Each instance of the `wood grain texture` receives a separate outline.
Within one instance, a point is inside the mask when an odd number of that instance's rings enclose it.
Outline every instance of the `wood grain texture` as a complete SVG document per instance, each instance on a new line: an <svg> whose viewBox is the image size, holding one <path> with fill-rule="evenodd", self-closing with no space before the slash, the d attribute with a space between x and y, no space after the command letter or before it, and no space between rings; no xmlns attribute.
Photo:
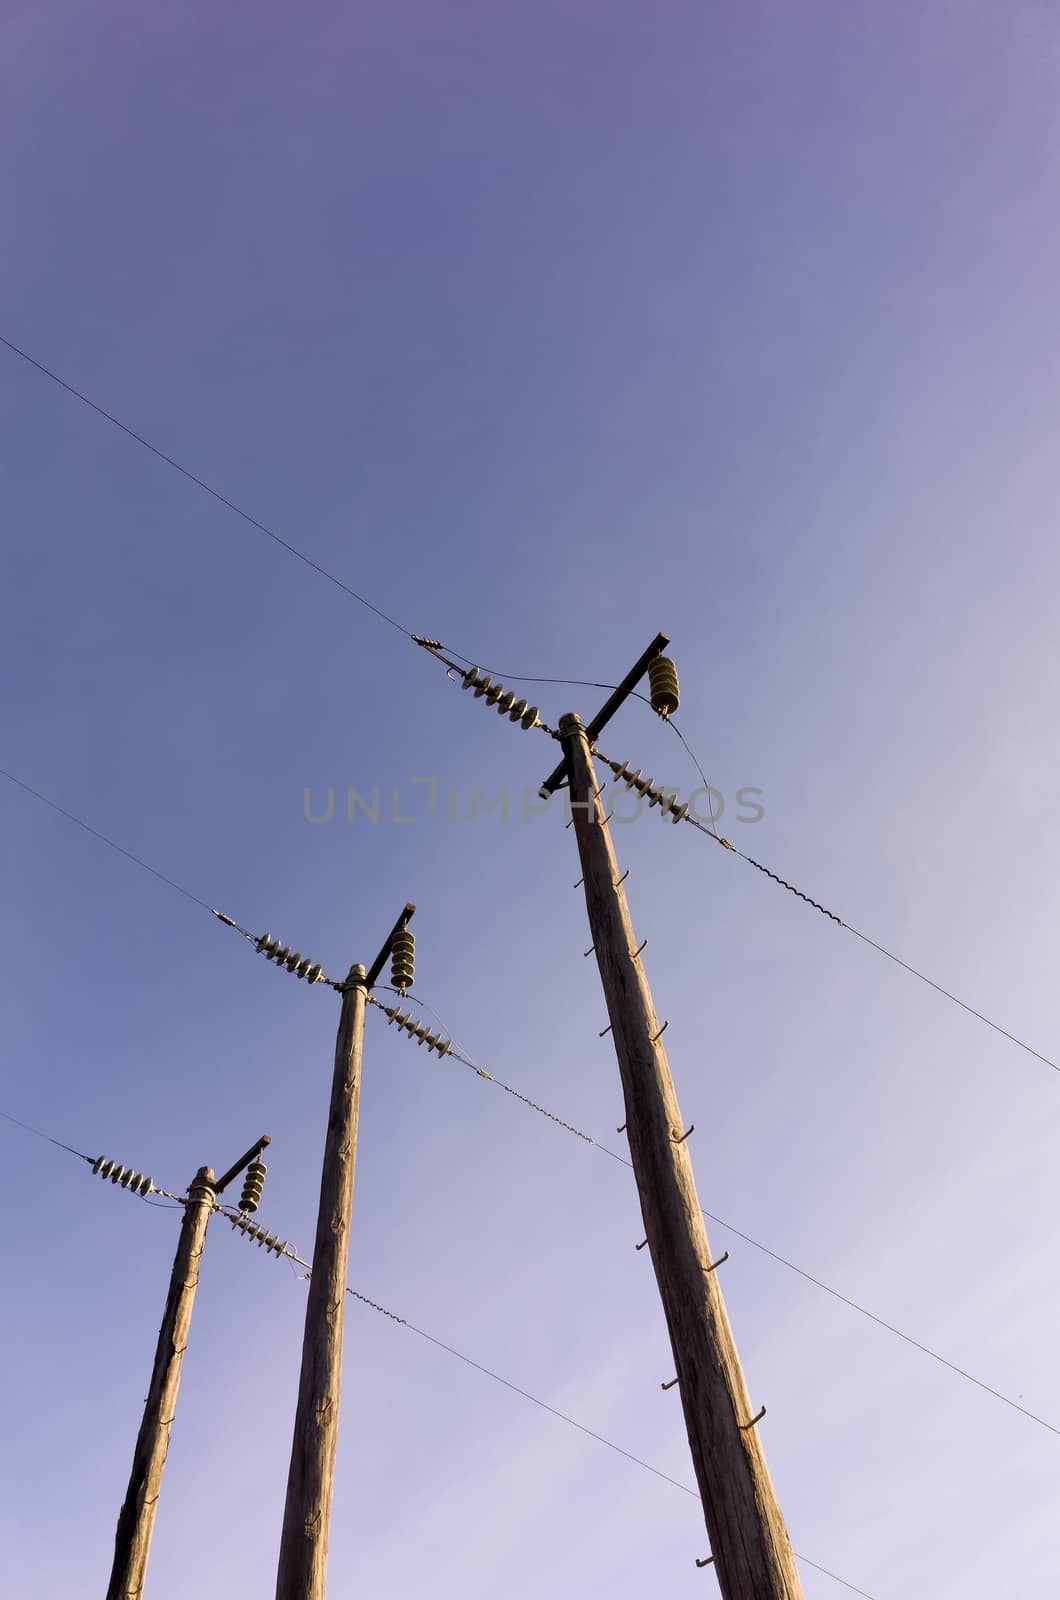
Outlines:
<svg viewBox="0 0 1060 1600"><path fill-rule="evenodd" d="M350 1225L354 1183L366 999L365 968L352 967L343 995L321 1179L320 1202L305 1323L302 1360L276 1586L276 1600L323 1600L339 1417Z"/></svg>
<svg viewBox="0 0 1060 1600"><path fill-rule="evenodd" d="M564 717L559 726L569 766L572 807L590 926L622 1078L629 1145L649 1248L669 1331L690 1447L718 1581L724 1600L802 1600L800 1578L756 1427L746 1426L760 1409L749 1398L713 1259L692 1171L689 1142L677 1143L685 1130L642 961L635 954L637 947L588 745L578 717Z"/></svg>
<svg viewBox="0 0 1060 1600"><path fill-rule="evenodd" d="M201 1167L190 1189L184 1212L163 1320L159 1333L149 1391L135 1447L132 1472L116 1530L114 1560L106 1600L141 1600L163 1471L168 1449L207 1227L214 1206L213 1171Z"/></svg>

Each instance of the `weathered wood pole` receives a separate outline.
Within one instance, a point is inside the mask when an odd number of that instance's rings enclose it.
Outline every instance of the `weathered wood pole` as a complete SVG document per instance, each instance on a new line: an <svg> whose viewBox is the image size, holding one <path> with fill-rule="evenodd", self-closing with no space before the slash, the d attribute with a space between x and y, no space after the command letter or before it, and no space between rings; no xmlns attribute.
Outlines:
<svg viewBox="0 0 1060 1600"><path fill-rule="evenodd" d="M277 1576L276 1600L323 1600L338 1429L350 1225L354 1180L367 987L365 967L354 965L344 985L322 1171L319 1210L306 1313L300 1379Z"/></svg>
<svg viewBox="0 0 1060 1600"><path fill-rule="evenodd" d="M720 1590L724 1600L801 1600L803 1588L756 1428L756 1408L751 1405L713 1260L695 1185L683 1123L645 972L640 960L586 736L579 717L568 714L560 723L589 921L622 1079L629 1145L649 1248L668 1326L691 1452Z"/></svg>
<svg viewBox="0 0 1060 1600"><path fill-rule="evenodd" d="M116 1530L114 1560L106 1600L141 1600L162 1477L173 1421L207 1227L214 1205L214 1173L209 1167L199 1168L186 1202L163 1320L159 1334L149 1392L136 1442L132 1472Z"/></svg>

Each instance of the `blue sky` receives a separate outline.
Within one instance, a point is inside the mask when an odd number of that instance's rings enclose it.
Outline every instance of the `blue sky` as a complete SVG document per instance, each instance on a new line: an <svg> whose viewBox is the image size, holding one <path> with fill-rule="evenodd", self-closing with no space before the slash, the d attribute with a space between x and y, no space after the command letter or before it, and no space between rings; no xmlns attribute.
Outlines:
<svg viewBox="0 0 1060 1600"><path fill-rule="evenodd" d="M1042 5L537 4L182 7L166 15L110 2L13 7L3 66L4 332L396 617L491 669L614 682L660 627L670 634L683 685L682 728L726 802L723 832L1055 1060L1057 876L1055 426L1060 390L1056 17ZM404 900L417 901L417 991L483 1065L606 1143L623 1116L570 838L558 817L471 816L472 790L518 797L553 765L553 746L486 713L390 628L2 350L4 765L256 932L268 929L337 972L374 954ZM696 834L651 819L615 832L695 1154L702 1204L1058 1426L1057 1076ZM92 1154L106 1153L180 1190L204 1161L223 1168L262 1130L273 1134L262 1219L310 1249L337 1003L275 971L201 911L8 785L3 794L6 1109ZM671 1474L692 1482L669 1354L629 1174L457 1065L429 1059L369 1017L350 1279L365 1293ZM1055 1581L1057 1439L715 1226L732 1320L795 1548L879 1599L1039 1596ZM410 1596L715 1594L698 1504L365 1308L351 1304L329 1590ZM175 1241L176 1218L101 1185L69 1158L10 1127L2 1136L8 1287L3 1359L5 1588L25 1600L97 1596L105 1579ZM305 1284L213 1222L148 1576L150 1600L176 1600L203 1579L238 1595L271 1593L298 1367ZM675 738L631 702L603 747L688 792L698 781ZM546 720L597 708L595 689L535 689ZM379 823L341 816L347 787L383 794ZM339 791L335 821L308 823L302 799ZM740 787L761 789L762 821L739 821ZM457 805L429 815L421 776ZM845 1592L807 1568L811 1600Z"/></svg>

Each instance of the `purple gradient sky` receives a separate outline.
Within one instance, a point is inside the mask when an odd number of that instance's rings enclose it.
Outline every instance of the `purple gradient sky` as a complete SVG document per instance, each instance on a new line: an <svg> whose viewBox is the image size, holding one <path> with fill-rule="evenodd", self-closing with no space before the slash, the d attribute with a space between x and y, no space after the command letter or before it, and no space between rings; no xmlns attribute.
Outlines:
<svg viewBox="0 0 1060 1600"><path fill-rule="evenodd" d="M1 329L416 630L498 669L613 681L660 626L674 637L685 732L728 802L722 829L819 899L1057 1059L1057 494L1060 20L1045 4L513 4L139 7L15 2L6 19L0 102L6 228ZM405 898L418 901L418 990L486 1066L607 1143L622 1115L569 839L556 818L470 821L470 791L536 785L550 748L473 708L402 639L1 350L5 559L0 638L6 698L2 763L254 929L269 928L335 969L372 955ZM1056 1076L719 851L651 820L617 836L695 1151L702 1203L1060 1427ZM3 795L6 1109L181 1188L204 1160L223 1167L264 1127L274 1135L263 1220L309 1249L335 1012L329 996L278 976L200 912L10 788ZM369 1028L351 1279L364 1292L681 1479L691 1479L665 1336L628 1175L467 1073ZM729 1305L795 1547L880 1600L1020 1600L1055 1589L1059 1441L717 1228ZM329 1594L454 1597L716 1595L697 1504L361 1307L351 1306ZM175 1236L174 1217L99 1186L64 1157L9 1128L0 1180L7 1223L1 1586L20 1600L89 1600L103 1588ZM183 1600L197 1582L240 1597L272 1593L305 1287L214 1223L148 1576L148 1600ZM302 792L398 786L415 824L307 824ZM687 791L696 781L676 741L632 704L605 747ZM544 716L596 709L597 691L542 686ZM425 813L421 775L458 788L458 821ZM763 790L764 821L737 820L739 786ZM807 1600L846 1592L807 1569Z"/></svg>

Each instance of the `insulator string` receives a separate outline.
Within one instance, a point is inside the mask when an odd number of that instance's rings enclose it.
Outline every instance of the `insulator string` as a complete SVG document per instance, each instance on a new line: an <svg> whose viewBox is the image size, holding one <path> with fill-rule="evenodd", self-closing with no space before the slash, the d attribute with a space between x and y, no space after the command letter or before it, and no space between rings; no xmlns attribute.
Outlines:
<svg viewBox="0 0 1060 1600"><path fill-rule="evenodd" d="M482 698L502 715L506 713L513 724L518 724L525 730L539 728L550 736L554 731L543 723L536 706L531 706L527 700L518 698L513 691L505 689L501 683L493 681L476 667L472 667L462 675L462 688L473 690L475 699Z"/></svg>
<svg viewBox="0 0 1060 1600"><path fill-rule="evenodd" d="M399 1008L388 1006L368 995L368 1002L384 1012L388 1019L388 1024L396 1024L399 1030L407 1033L420 1044L426 1044L429 1052L436 1051L441 1058L451 1052L452 1045L450 1040L443 1038L441 1034L425 1027Z"/></svg>
<svg viewBox="0 0 1060 1600"><path fill-rule="evenodd" d="M322 967L272 937L268 932L253 941L255 949L270 961L311 984L322 982L334 988L341 986L325 976Z"/></svg>

